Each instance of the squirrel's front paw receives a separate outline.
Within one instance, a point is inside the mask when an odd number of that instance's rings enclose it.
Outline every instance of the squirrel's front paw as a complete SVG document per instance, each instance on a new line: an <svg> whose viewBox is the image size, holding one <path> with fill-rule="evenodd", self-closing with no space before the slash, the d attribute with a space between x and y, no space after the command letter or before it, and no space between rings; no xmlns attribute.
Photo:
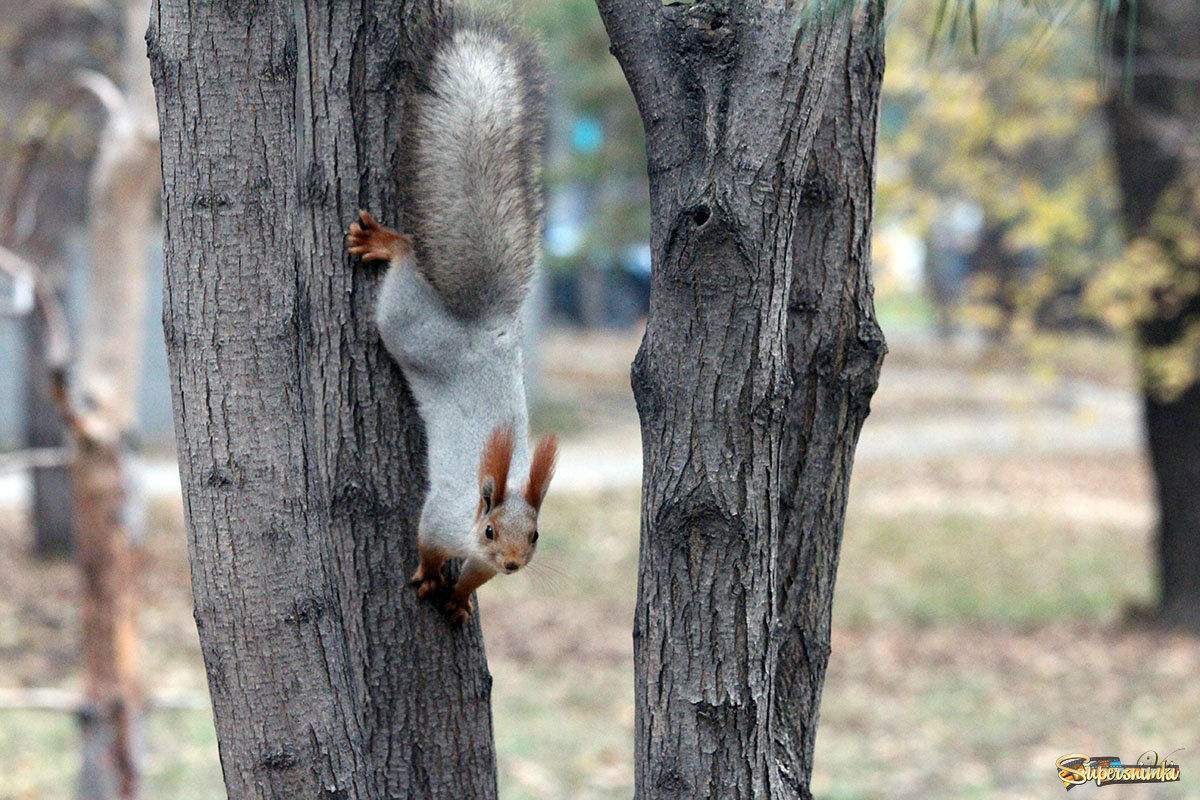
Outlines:
<svg viewBox="0 0 1200 800"><path fill-rule="evenodd" d="M455 625L460 625L464 624L474 609L472 601L468 598L464 601L460 601L456 599L452 599L445 605L444 610L450 622Z"/></svg>
<svg viewBox="0 0 1200 800"><path fill-rule="evenodd" d="M440 591L445 582L440 569L436 570L428 570L423 563L418 567L411 580L412 584L417 587L418 596L423 599Z"/></svg>
<svg viewBox="0 0 1200 800"><path fill-rule="evenodd" d="M347 238L347 248L351 254L360 256L364 261L388 261L405 258L411 254L413 249L411 238L381 225L371 214L364 210L359 210L360 223L352 223Z"/></svg>

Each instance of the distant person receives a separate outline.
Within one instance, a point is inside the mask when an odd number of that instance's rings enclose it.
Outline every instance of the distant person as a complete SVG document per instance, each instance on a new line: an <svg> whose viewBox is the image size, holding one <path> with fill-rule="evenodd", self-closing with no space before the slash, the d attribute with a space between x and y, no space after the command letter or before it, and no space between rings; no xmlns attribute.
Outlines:
<svg viewBox="0 0 1200 800"><path fill-rule="evenodd" d="M934 304L939 335L945 339L951 338L957 330L955 318L965 290L971 269L973 256L978 247L983 226L984 216L981 207L970 201L960 200L951 204L931 226L929 232L927 280Z"/></svg>

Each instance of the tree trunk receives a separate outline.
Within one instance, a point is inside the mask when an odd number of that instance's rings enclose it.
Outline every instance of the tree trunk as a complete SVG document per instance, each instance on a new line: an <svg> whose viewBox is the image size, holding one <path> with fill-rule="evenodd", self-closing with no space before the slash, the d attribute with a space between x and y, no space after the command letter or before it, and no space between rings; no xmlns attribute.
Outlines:
<svg viewBox="0 0 1200 800"><path fill-rule="evenodd" d="M1194 0L1140 0L1136 5L1136 29L1132 58L1127 59L1127 24L1132 6L1124 3L1116 23L1114 93L1109 112L1125 225L1131 242L1151 243L1171 279L1143 301L1152 312L1139 322L1137 335L1148 380L1143 390L1149 456L1156 482L1159 508L1158 559L1161 593L1159 612L1162 621L1200 629L1200 458L1200 262L1194 242L1200 241L1200 60L1200 5ZM1166 389L1154 374L1152 363L1171 351L1191 383ZM1131 71L1128 84L1119 79L1126 64Z"/></svg>
<svg viewBox="0 0 1200 800"><path fill-rule="evenodd" d="M882 69L882 2L814 11L815 4L699 3L666 5L628 0L599 0L602 14L646 127L652 213L653 281L648 329L631 372L645 446L639 599L635 616L636 782L638 798L808 798L819 700L829 649L830 610L853 452L886 347L874 317L869 271L875 132Z"/></svg>
<svg viewBox="0 0 1200 800"><path fill-rule="evenodd" d="M72 473L78 531L78 555L83 581L81 621L85 703L81 714L83 755L78 797L82 800L130 800L139 796L144 729L144 697L140 679L140 640L138 625L141 550L128 523L130 515L126 460L118 444L96 440L79 430L73 456Z"/></svg>
<svg viewBox="0 0 1200 800"><path fill-rule="evenodd" d="M1150 458L1157 486L1157 496L1160 512L1160 526L1157 552L1161 587L1160 613L1165 621L1200 629L1200 498L1196 497L1200 483L1200 384L1194 384L1181 397L1165 402L1150 393L1145 400L1145 415Z"/></svg>
<svg viewBox="0 0 1200 800"><path fill-rule="evenodd" d="M72 467L83 592L81 617L87 710L82 716L83 752L79 800L132 800L140 795L145 703L140 677L139 588L143 512L129 474L128 440L136 427L149 246L158 199L157 130L148 65L141 52L139 32L147 16L150 0L127 0L124 4L126 42L122 91L95 76L89 80L109 111L90 180L88 209L89 283L72 399L63 402L76 439Z"/></svg>
<svg viewBox="0 0 1200 800"><path fill-rule="evenodd" d="M343 232L360 206L392 219L417 199L405 197L401 137L414 81L450 10L434 0L239 5L215 1L156 0L148 39L159 107L164 182L166 330L197 621L209 682L226 785L231 798L494 798L497 793L489 685L478 617L456 630L407 584L416 563L415 526L424 490L421 426L400 372L383 350L371 314L381 273L346 256Z"/></svg>

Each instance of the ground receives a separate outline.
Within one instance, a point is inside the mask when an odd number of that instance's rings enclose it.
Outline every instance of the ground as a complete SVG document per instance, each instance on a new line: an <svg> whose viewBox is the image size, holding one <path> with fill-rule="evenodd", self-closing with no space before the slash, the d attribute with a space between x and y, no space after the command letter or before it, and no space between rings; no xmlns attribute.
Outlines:
<svg viewBox="0 0 1200 800"><path fill-rule="evenodd" d="M1062 796L1053 763L1063 754L1117 755L1128 760L1152 749L1182 764L1181 785L1107 788L1113 798L1180 798L1200 795L1200 762L1193 762L1200 734L1200 641L1142 623L1136 609L1153 599L1150 485L1138 447L1137 407L1118 343L1072 340L1034 350L951 348L896 335L855 468L835 602L833 648L823 700L813 787L818 798L1038 798ZM555 335L541 355L547 371L537 427L565 432L562 475L547 499L538 554L529 571L487 584L479 594L494 684L495 720L504 800L629 797L632 793L632 672L630 629L636 586L639 442L626 376L637 338ZM76 572L70 565L33 562L22 516L0 510L0 783L0 800L68 798L77 766L75 720L60 711L14 710L26 687L77 687ZM204 680L193 623L179 503L159 497L152 502L146 549L145 673L151 693L185 702L153 712L147 749L148 798L223 798L210 715L185 706L204 699Z"/></svg>

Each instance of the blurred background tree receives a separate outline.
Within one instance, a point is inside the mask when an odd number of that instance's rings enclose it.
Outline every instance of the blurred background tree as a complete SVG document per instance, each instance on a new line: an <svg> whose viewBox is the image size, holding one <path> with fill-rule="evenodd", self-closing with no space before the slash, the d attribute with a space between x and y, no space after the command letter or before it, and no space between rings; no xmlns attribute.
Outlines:
<svg viewBox="0 0 1200 800"><path fill-rule="evenodd" d="M68 296L74 268L81 259L87 180L103 117L99 103L78 103L64 108L72 71L85 68L109 73L115 69L121 52L120 13L106 4L64 3L53 0L34 0L26 3L6 3L0 19L0 246L14 248L44 268L44 280L61 300ZM22 321L25 379L7 381L8 397L0 390L0 400L22 407L19 438L24 447L49 454L64 444L63 426L50 396L47 365L43 362L45 331L38 314L27 314ZM49 459L30 467L33 547L40 557L60 557L70 554L73 545L72 494L65 463Z"/></svg>
<svg viewBox="0 0 1200 800"><path fill-rule="evenodd" d="M1159 615L1167 621L1200 630L1200 3L1190 0L1124 0L1114 20L1114 60L1125 65L1125 78L1114 92L1108 108L1128 246L1122 258L1110 263L1093 293L1101 310L1134 333L1141 375L1149 457L1156 481L1159 508L1158 559L1161 593Z"/></svg>
<svg viewBox="0 0 1200 800"><path fill-rule="evenodd" d="M921 242L925 253L923 282L930 294L942 333L948 333L959 323L969 323L997 336L1028 335L1036 326L1077 326L1088 320L1080 302L1083 286L1099 264L1116 255L1121 241L1115 226L1117 198L1109 159L1093 5L1072 3L1046 11L1016 2L993 2L982 9L972 47L965 3L947 5L939 0L910 0L894 7L888 34L888 64L881 119L878 214L883 231L900 229Z"/></svg>
<svg viewBox="0 0 1200 800"><path fill-rule="evenodd" d="M630 89L609 49L609 41L592 0L532 0L523 6L525 24L543 40L551 88L547 175L546 264L551 285L552 304L559 317L594 327L632 324L644 316L649 290L649 207L644 136Z"/></svg>
<svg viewBox="0 0 1200 800"><path fill-rule="evenodd" d="M889 65L881 120L880 227L901 229L923 242L920 277L932 299L943 334L968 321L994 335L1028 340L1046 328L1084 327L1131 336L1143 394L1147 444L1159 500L1158 562L1161 596L1156 615L1172 623L1200 625L1200 452L1200 6L1189 0L1102 0L1053 6L1001 0L984 5L970 0L919 0L898 6L889 31Z"/></svg>

